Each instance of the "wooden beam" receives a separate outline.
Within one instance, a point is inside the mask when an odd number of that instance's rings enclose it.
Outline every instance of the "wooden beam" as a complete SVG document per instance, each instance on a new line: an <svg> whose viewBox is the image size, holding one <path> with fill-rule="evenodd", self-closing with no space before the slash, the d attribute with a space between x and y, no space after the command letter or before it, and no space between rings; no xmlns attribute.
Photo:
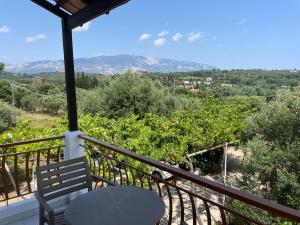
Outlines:
<svg viewBox="0 0 300 225"><path fill-rule="evenodd" d="M65 18L69 16L69 14L68 14L59 8L54 5L50 3L46 0L30 0L33 2L47 10L57 16L61 18Z"/></svg>
<svg viewBox="0 0 300 225"><path fill-rule="evenodd" d="M186 155L189 157L193 157L199 155L201 155L209 151L211 151L217 149L218 149L225 146L225 144L220 145L214 146L213 147L199 151Z"/></svg>
<svg viewBox="0 0 300 225"><path fill-rule="evenodd" d="M84 8L80 10L72 15L67 19L68 23L68 29L73 29L79 26L81 26L85 23L99 16L107 13L111 10L115 8L128 2L130 0L113 0L107 1L99 0L95 0L89 4Z"/></svg>
<svg viewBox="0 0 300 225"><path fill-rule="evenodd" d="M69 131L78 131L77 111L76 98L75 77L74 64L73 49L72 30L67 28L67 19L65 18L66 19L62 19L62 23L63 45L64 53L65 75L66 89L67 99L68 119Z"/></svg>
<svg viewBox="0 0 300 225"><path fill-rule="evenodd" d="M222 147L226 147L237 143L241 140L237 140L233 142L227 142L224 144L213 146L207 149L201 150L187 155L188 157L192 157L203 154L209 151L221 148Z"/></svg>

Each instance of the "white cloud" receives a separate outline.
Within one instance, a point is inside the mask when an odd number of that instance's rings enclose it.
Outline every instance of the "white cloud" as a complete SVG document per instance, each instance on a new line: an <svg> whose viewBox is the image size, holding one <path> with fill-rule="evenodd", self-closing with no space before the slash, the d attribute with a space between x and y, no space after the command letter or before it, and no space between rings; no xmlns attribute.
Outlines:
<svg viewBox="0 0 300 225"><path fill-rule="evenodd" d="M172 37L173 41L177 42L181 40L183 36L181 33L178 32Z"/></svg>
<svg viewBox="0 0 300 225"><path fill-rule="evenodd" d="M143 41L147 40L151 38L151 34L145 33L143 34L139 37L139 41Z"/></svg>
<svg viewBox="0 0 300 225"><path fill-rule="evenodd" d="M38 40L47 39L47 36L43 34L38 34L38 35L30 37L28 37L24 40L27 42L34 42Z"/></svg>
<svg viewBox="0 0 300 225"><path fill-rule="evenodd" d="M224 46L222 44L218 44L217 47L220 48Z"/></svg>
<svg viewBox="0 0 300 225"><path fill-rule="evenodd" d="M158 37L164 37L168 35L169 33L170 32L165 30L161 32L158 34Z"/></svg>
<svg viewBox="0 0 300 225"><path fill-rule="evenodd" d="M73 31L76 32L81 32L89 30L91 23L92 22L89 22L85 23L81 26L74 29Z"/></svg>
<svg viewBox="0 0 300 225"><path fill-rule="evenodd" d="M238 25L242 25L246 23L246 19L245 18L241 18L239 22L238 20Z"/></svg>
<svg viewBox="0 0 300 225"><path fill-rule="evenodd" d="M6 33L10 31L10 28L7 26L3 26L1 27L0 28L0 33Z"/></svg>
<svg viewBox="0 0 300 225"><path fill-rule="evenodd" d="M162 38L160 38L156 40L152 43L156 46L159 47L159 46L163 46L166 42L166 40Z"/></svg>
<svg viewBox="0 0 300 225"><path fill-rule="evenodd" d="M213 36L213 40L216 41L217 40L217 36Z"/></svg>
<svg viewBox="0 0 300 225"><path fill-rule="evenodd" d="M204 33L200 32L190 32L192 33L188 33L188 40L189 42L193 42L199 39L204 37L205 35Z"/></svg>

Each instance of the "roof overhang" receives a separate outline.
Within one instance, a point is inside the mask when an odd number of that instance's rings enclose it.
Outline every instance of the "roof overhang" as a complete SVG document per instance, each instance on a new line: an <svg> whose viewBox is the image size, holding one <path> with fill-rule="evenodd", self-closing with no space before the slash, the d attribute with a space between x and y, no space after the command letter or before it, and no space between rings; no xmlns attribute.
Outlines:
<svg viewBox="0 0 300 225"><path fill-rule="evenodd" d="M127 3L130 0L50 0L52 1L44 0L30 0L33 2L61 18L66 19L67 23L68 29L73 29L79 26L81 26L85 23L95 18L104 14L108 14L112 10L117 7Z"/></svg>

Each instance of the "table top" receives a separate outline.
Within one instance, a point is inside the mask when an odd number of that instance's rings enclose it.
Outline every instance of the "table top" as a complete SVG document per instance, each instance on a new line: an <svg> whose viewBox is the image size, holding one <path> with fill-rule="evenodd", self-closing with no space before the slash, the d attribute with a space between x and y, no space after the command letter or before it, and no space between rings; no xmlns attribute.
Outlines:
<svg viewBox="0 0 300 225"><path fill-rule="evenodd" d="M163 201L157 194L152 191L140 188L129 186L109 186L111 187L104 188L94 191L89 192L80 196L76 199L71 201L64 214L65 222L71 225L150 225L154 225L163 217L165 210L165 206Z"/></svg>

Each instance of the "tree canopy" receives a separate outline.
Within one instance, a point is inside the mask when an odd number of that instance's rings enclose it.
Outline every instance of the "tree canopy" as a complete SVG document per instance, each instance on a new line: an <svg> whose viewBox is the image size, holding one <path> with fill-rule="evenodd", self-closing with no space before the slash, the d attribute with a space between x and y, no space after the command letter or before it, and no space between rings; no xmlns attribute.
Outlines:
<svg viewBox="0 0 300 225"><path fill-rule="evenodd" d="M4 70L5 66L5 64L1 62L0 63L0 73Z"/></svg>
<svg viewBox="0 0 300 225"><path fill-rule="evenodd" d="M252 116L247 121L247 142L244 148L245 154L241 169L242 175L238 182L238 186L243 190L276 202L296 209L300 209L300 153L299 149L300 143L300 98L296 93L286 92L280 92L275 100L262 107L260 111ZM260 212L256 215L259 219L264 217ZM265 219L268 224L270 222L267 217ZM244 208L245 211L249 212L249 209Z"/></svg>
<svg viewBox="0 0 300 225"><path fill-rule="evenodd" d="M170 116L175 108L175 100L166 88L163 87L158 81L154 81L148 78L143 77L135 73L127 72L111 81L107 86L88 92L81 106L82 114L91 114L93 115L98 114L110 118L117 118L134 114L142 117L149 113L160 115Z"/></svg>
<svg viewBox="0 0 300 225"><path fill-rule="evenodd" d="M0 100L0 133L1 133L10 128L16 125L17 121L17 117L18 113L16 109L10 106L6 103Z"/></svg>

